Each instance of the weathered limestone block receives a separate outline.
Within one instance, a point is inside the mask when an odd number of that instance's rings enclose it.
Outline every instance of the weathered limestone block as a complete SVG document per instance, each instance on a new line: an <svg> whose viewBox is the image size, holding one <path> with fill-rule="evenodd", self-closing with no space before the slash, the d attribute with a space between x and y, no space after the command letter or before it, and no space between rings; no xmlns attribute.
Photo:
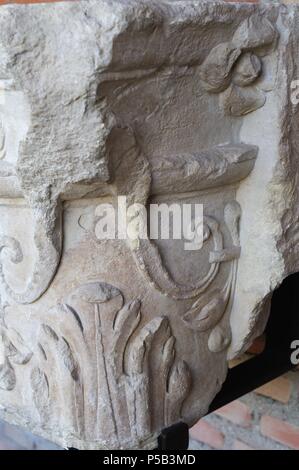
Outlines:
<svg viewBox="0 0 299 470"><path fill-rule="evenodd" d="M298 56L298 7L227 3L206 1L89 0L43 5L8 5L0 7L0 245L1 249L0 380L0 416L6 420L23 426L64 446L90 449L155 448L160 429L182 420L191 425L203 415L225 379L228 359L236 356L264 329L272 292L288 274L299 270L298 227L298 108L290 102L291 81L296 79ZM117 204L118 196L126 196L129 204L171 203L201 203L204 208L204 244L201 250L185 251L184 240L99 240L96 234L99 203Z"/></svg>

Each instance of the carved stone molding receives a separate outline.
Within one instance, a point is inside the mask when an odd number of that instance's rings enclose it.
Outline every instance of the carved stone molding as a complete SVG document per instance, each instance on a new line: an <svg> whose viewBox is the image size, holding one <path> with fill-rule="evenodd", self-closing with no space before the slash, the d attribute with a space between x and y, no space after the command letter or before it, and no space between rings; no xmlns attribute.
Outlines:
<svg viewBox="0 0 299 470"><path fill-rule="evenodd" d="M289 273L299 270L298 219L297 105L291 102L290 92L297 68L298 7L205 1L89 0L40 5L5 5L0 10L0 416L65 446L86 449L155 448L160 430L180 420L191 425L204 415L226 377L228 359L236 356L264 329L272 292ZM143 204L147 218L151 204L203 204L203 248L195 251L184 251L184 241L145 238L106 240L97 239L98 207L101 203L117 207L118 196L126 196L128 205ZM129 218L138 228L144 214Z"/></svg>

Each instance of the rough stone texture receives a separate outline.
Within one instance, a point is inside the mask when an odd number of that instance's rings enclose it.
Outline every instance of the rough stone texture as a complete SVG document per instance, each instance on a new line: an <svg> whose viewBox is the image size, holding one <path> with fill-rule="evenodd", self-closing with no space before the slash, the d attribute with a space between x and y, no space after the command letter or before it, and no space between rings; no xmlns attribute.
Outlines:
<svg viewBox="0 0 299 470"><path fill-rule="evenodd" d="M225 379L228 360L242 351L265 326L271 294L287 274L298 270L298 181L296 143L298 109L290 103L290 87L296 73L298 7L192 1L87 0L78 2L37 5L9 5L0 7L0 57L1 99L0 118L1 322L0 415L64 446L83 448L154 448L159 430L181 419L192 425L203 415ZM185 252L183 240L101 240L96 239L97 206L104 201L115 205L117 196L127 196L129 203L198 202L204 205L205 246L199 252Z"/></svg>

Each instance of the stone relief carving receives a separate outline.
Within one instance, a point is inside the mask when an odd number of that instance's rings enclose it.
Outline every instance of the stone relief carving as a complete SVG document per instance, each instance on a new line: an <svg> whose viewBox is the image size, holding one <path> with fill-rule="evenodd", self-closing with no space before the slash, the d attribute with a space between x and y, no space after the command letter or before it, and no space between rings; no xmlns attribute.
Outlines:
<svg viewBox="0 0 299 470"><path fill-rule="evenodd" d="M240 255L239 224L241 213L240 205L235 201L225 206L224 214L225 222L229 228L234 245L233 249L227 250L221 250L210 253L210 262L219 266L219 263L232 260L229 275L223 290L212 290L197 299L190 309L184 316L184 320L189 327L199 332L211 330L208 342L209 349L213 352L219 352L225 349L229 346L231 337L231 332L229 327L223 328L220 323L226 310L230 309L232 301L237 271L237 261Z"/></svg>
<svg viewBox="0 0 299 470"><path fill-rule="evenodd" d="M30 362L33 354L32 352L24 342L20 334L15 330L6 326L4 319L4 310L1 305L0 328L0 389L8 391L12 391L16 386L16 375L14 367L18 365L25 365Z"/></svg>
<svg viewBox="0 0 299 470"><path fill-rule="evenodd" d="M195 155L185 155L172 157L168 160L152 159L150 165L138 146L134 135L123 128L112 135L113 139L122 150L115 147L111 153L113 164L117 170L114 175L115 189L116 194L127 194L130 203L136 203L146 204L150 193L161 193L170 191L174 187L177 193L185 191L198 191L213 187L218 188L225 184L236 184L250 174L254 166L258 150L256 147L243 144L219 146L199 153ZM236 201L231 201L224 209L224 220L231 234L232 247L225 247L219 221L208 215L204 215L204 243L211 238L213 242L213 249L209 254L207 262L210 266L206 275L193 284L189 282L185 285L179 283L175 281L165 267L157 246L148 238L131 242L130 247L138 267L149 283L163 294L178 300L196 299L190 311L186 312L183 319L190 328L200 331L206 331L199 326L201 317L209 317L207 329L214 324L215 329L211 333L209 344L210 350L218 352L228 347L230 342L230 332L228 327L224 332L218 324L223 316L227 308L231 306L237 267L237 261L241 251L238 233L239 220L241 215L241 209ZM213 283L216 279L221 263L231 263L231 271L224 286L220 291L213 289ZM124 171L131 176L127 180L123 180ZM139 214L140 224L144 214Z"/></svg>
<svg viewBox="0 0 299 470"><path fill-rule="evenodd" d="M265 104L266 98L265 93L258 88L258 86L253 86L260 76L262 72L262 58L277 44L278 34L275 28L267 18L258 14L254 14L243 22L235 32L230 42L222 43L214 47L209 54L202 65L200 71L200 75L203 85L208 92L213 93L221 93L221 104L225 113L236 117L248 114L260 108Z"/></svg>
<svg viewBox="0 0 299 470"><path fill-rule="evenodd" d="M217 46L212 50L201 67L200 74L203 84L209 92L217 93L225 91L222 98L224 110L236 117L253 111L265 103L264 95L256 89L247 89L258 77L261 71L261 63L258 56L251 51L257 50L261 56L266 54L267 48L272 47L277 39L277 32L271 23L265 18L257 14L245 20L236 31L230 43L224 43ZM31 303L35 301L45 292L56 273L60 260L62 243L61 220L62 216L60 199L62 194L71 181L60 179L55 175L55 186L53 185L54 181L40 181L40 173L36 172L36 183L32 183L32 173L27 161L18 166L18 176L23 192L31 207L35 216L34 244L37 251L35 266L24 292L15 292L8 284L1 266L2 281L10 297L18 303ZM203 179L204 175L199 169L190 180ZM84 180L84 176L75 173L73 180L77 183ZM20 262L22 257L15 253L13 255L14 262ZM209 157L213 161L217 157L217 148L215 156L212 152ZM5 135L1 136L1 149L4 145ZM188 188L188 182L183 179L182 184ZM178 157L178 164L182 165L181 157ZM25 187L30 184L29 193ZM31 176L28 182L28 172ZM109 175L103 175L105 180ZM21 253L21 247L16 250ZM0 130L3 134L3 125ZM147 190L143 189L144 195ZM189 166L192 160L188 162Z"/></svg>
<svg viewBox="0 0 299 470"><path fill-rule="evenodd" d="M37 300L46 290L54 276L58 267L61 254L62 237L61 226L62 222L61 218L62 216L60 204L58 201L56 206L46 208L43 203L33 209L36 217L34 229L34 237L33 241L37 252L35 265L28 281L24 292L15 292L6 280L3 267L3 258L0 267L0 275L2 283L8 296L15 301L22 304L31 303ZM0 240L0 250L2 254L4 248L10 256L10 261L14 263L20 263L23 259L22 249L18 240L11 237L2 236ZM48 223L45 226L45 217Z"/></svg>
<svg viewBox="0 0 299 470"><path fill-rule="evenodd" d="M218 324L232 300L238 261L240 254L238 227L241 211L237 203L233 202L225 208L225 218L235 244L231 249L224 249L222 236L217 220L205 215L204 222L204 242L212 235L214 242L214 252L210 253L209 262L211 266L206 276L198 281L197 285L180 285L173 280L165 268L157 248L148 240L139 240L133 251L137 263L150 282L163 293L177 299L197 298L191 309L183 316L189 327L203 331L215 326L210 335L208 344L211 351L218 352L229 347L231 331L224 332ZM277 31L267 19L259 15L253 15L241 24L234 34L231 42L218 45L210 53L200 68L200 77L207 92L219 93L224 92L222 96L222 106L226 113L235 116L241 116L254 111L265 104L265 94L257 88L248 89L260 76L262 69L261 59L252 52L256 50L262 58L277 42ZM240 180L247 176L253 167L257 152L256 148L240 144L236 146L225 146L211 149L198 155L188 155L173 157L168 161L159 159L152 164L152 192L172 190L175 186L176 191L199 190L209 187ZM222 291L207 291L217 275L220 263L232 261L231 272ZM148 175L147 181L143 178L143 189L147 187ZM231 177L232 167L235 174ZM139 172L138 179L142 179Z"/></svg>
<svg viewBox="0 0 299 470"><path fill-rule="evenodd" d="M53 195L49 187L42 188L36 192L34 191L30 194L23 188L22 179L18 169L10 162L5 159L7 154L6 147L6 136L4 128L3 117L0 122L0 177L2 181L7 180L4 184L4 188L7 184L12 197L14 195L14 191L17 190L16 196L25 196L33 212L35 221L34 228L33 244L36 251L36 259L34 268L27 282L26 289L22 292L17 292L11 287L7 281L3 267L3 255L1 257L0 274L2 283L9 297L13 300L22 304L31 303L38 299L45 291L56 273L61 255L62 239L61 225L62 221L61 205L59 199ZM3 250L10 254L10 261L14 263L21 263L23 259L23 252L19 241L11 237L8 237L3 234L0 243L0 250L2 255ZM11 80L2 80L4 83L1 93L2 107L5 107L6 97L7 93L15 92L14 85ZM34 173L32 169L28 169L31 175ZM17 110L22 114L21 110Z"/></svg>
<svg viewBox="0 0 299 470"><path fill-rule="evenodd" d="M197 285L191 285L181 286L173 281L170 276L164 268L160 255L154 245L148 240L139 240L138 247L134 250L137 261L143 271L154 285L163 293L171 296L176 299L188 299L196 297L208 288L217 275L220 263L230 261L240 256L240 249L239 245L224 249L223 238L219 227L219 223L212 217L207 216L204 216L204 242L212 236L214 245L213 251L210 254L209 262L211 266L208 273L204 278L200 279ZM188 172L185 165L192 164L192 157L183 161L183 167L179 167L181 162L178 158L178 169L172 164L171 170L167 172L167 160L164 168L154 169L154 178L163 182L163 174L168 173L168 178L175 187L180 185L181 175L187 188L189 184L199 187L200 183L203 188L219 184L219 180L224 179L231 180L241 179L252 170L256 156L257 149L241 145L236 148L229 147L216 149L207 154L211 160L207 160L207 166L209 174L208 179L204 177L204 173L201 169L201 164L195 172L193 164L193 173ZM235 221L231 218L227 221L233 227L229 227L234 233L235 239ZM197 156L198 160L204 166L206 155L204 154ZM236 202L227 207L227 213L231 207L236 207ZM218 160L220 166L217 166L217 158L219 154L222 158ZM171 179L172 170L175 175L175 179ZM184 177L187 172L188 178ZM213 159L213 164L209 164Z"/></svg>
<svg viewBox="0 0 299 470"><path fill-rule="evenodd" d="M94 439L98 438L108 446L115 448L125 447L130 441L136 446L149 440L152 432L180 419L182 406L192 385L191 376L187 364L176 357L175 342L167 317L159 316L141 326L141 302L136 300L125 304L121 292L111 285L99 282L93 282L81 286L72 293L70 300L80 299L85 305L85 311L76 312L70 304L59 305L50 312L48 319L51 323L42 325L39 341L40 365L32 369L31 382L34 402L43 420L56 420L60 416L50 416L50 410L57 408L61 413L67 408L75 431L81 439L96 432ZM72 330L68 335L57 329L56 318L63 319L62 330ZM154 404L160 402L159 412ZM55 404L50 403L54 396Z"/></svg>
<svg viewBox="0 0 299 470"><path fill-rule="evenodd" d="M5 144L5 133L2 121L0 121L0 160L2 160L4 159L6 155Z"/></svg>
<svg viewBox="0 0 299 470"><path fill-rule="evenodd" d="M191 425L204 413L225 379L228 355L234 356L250 338L258 316L264 317L263 302L283 278L281 257L286 257L276 212L282 209L279 200L272 215L268 198L281 193L276 168L281 159L279 144L262 119L275 109L277 129L282 127L277 102L272 98L278 89L266 89L263 82L270 66L281 95L279 72L285 68L286 27L279 8L198 1L190 2L121 1L89 0L58 4L0 7L0 50L1 76L8 78L11 87L1 111L0 130L0 210L4 210L0 238L0 275L2 296L8 304L1 322L0 401L0 416L25 426L63 445L84 448L154 448L161 429L182 419ZM167 246L151 240L117 241L97 240L94 233L95 209L100 202L115 202L118 195L127 196L127 204L140 203L147 207L154 200L198 201L204 203L204 244L202 253L187 257L171 242ZM24 125L20 134L12 129L11 109L18 109ZM251 260L256 254L260 285L256 285ZM257 128L253 133L248 114L257 110ZM21 228L30 225L31 231L24 235ZM269 217L264 228L261 213ZM272 280L272 265L279 271ZM84 225L76 223L87 214ZM17 212L19 225L12 226ZM271 137L261 137L260 128ZM57 14L61 22L51 21ZM65 302L65 292L72 293Z"/></svg>

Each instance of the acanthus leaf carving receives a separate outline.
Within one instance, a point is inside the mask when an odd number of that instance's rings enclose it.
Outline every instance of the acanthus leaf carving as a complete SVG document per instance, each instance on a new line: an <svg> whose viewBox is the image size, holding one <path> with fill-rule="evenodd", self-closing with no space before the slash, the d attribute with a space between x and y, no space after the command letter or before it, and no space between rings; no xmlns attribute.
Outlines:
<svg viewBox="0 0 299 470"><path fill-rule="evenodd" d="M180 361L172 370L169 376L168 383L168 389L167 391L165 408L166 412L166 424L169 425L172 423L179 422L181 416L181 412L182 406L184 402L185 397L189 392L192 386L192 380L191 376L190 371L187 365L184 361Z"/></svg>
<svg viewBox="0 0 299 470"><path fill-rule="evenodd" d="M33 356L33 352L25 343L21 335L15 329L7 327L4 317L4 309L1 304L0 329L0 389L8 391L14 390L17 382L15 366L22 366L28 364Z"/></svg>
<svg viewBox="0 0 299 470"><path fill-rule="evenodd" d="M33 401L36 407L39 412L40 416L46 420L49 419L50 413L49 390L49 386L48 379L46 375L39 367L34 367L31 372L30 381L32 392Z"/></svg>
<svg viewBox="0 0 299 470"><path fill-rule="evenodd" d="M4 363L0 365L0 388L7 391L10 391L14 389L16 385L16 375L14 370L10 362L6 356L4 359Z"/></svg>
<svg viewBox="0 0 299 470"><path fill-rule="evenodd" d="M174 337L167 317L156 317L141 326L141 303L137 299L125 304L121 292L111 285L99 282L93 282L81 286L69 296L69 303L79 302L81 306L85 305L86 311L80 312L69 304L63 304L51 310L47 323L42 325L39 337L40 361L31 374L31 383L35 404L41 413L50 406L55 394L56 403L62 410L67 406L73 411L70 415L70 424L80 438L87 437L96 430L97 437L116 449L123 446L132 438L136 446L150 438L150 436L181 416L182 408L191 388L191 375L187 364L176 358ZM58 332L54 324L56 315L65 315L73 325L69 337L63 330L63 322ZM163 404L162 410L154 405L162 400ZM85 360L87 365L86 369L79 364ZM59 421L59 415L48 419ZM90 369L95 364L96 374Z"/></svg>
<svg viewBox="0 0 299 470"><path fill-rule="evenodd" d="M69 372L74 381L78 381L78 371L79 367L77 363L74 358L72 351L67 341L64 337L59 337L53 329L47 325L42 325L43 330L50 339L56 343L57 350L62 362L66 368Z"/></svg>
<svg viewBox="0 0 299 470"><path fill-rule="evenodd" d="M221 319L225 311L227 303L227 297L224 292L218 291L212 291L208 295L208 301L207 296L203 296L198 299L187 313L185 313L183 318L185 323L190 327L196 331L201 332L209 330L215 326Z"/></svg>

